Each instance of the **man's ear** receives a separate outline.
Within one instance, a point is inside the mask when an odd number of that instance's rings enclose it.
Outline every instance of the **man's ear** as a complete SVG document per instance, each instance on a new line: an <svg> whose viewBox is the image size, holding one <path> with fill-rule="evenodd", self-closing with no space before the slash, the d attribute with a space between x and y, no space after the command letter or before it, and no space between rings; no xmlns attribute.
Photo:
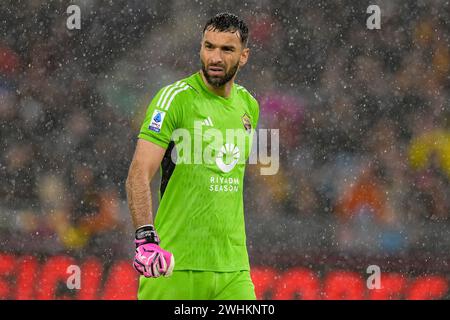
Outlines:
<svg viewBox="0 0 450 320"><path fill-rule="evenodd" d="M250 49L246 47L246 48L243 49L240 56L239 67L242 67L247 63L250 52Z"/></svg>

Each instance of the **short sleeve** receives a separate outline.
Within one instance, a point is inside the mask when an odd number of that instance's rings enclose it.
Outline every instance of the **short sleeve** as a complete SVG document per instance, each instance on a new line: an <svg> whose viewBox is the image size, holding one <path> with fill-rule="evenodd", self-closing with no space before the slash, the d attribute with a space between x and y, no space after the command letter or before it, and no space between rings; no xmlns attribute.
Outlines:
<svg viewBox="0 0 450 320"><path fill-rule="evenodd" d="M249 106L249 110L251 118L253 128L257 128L259 121L259 110L260 110L258 101L256 99L248 90L243 87L239 85L238 86L238 91L242 92L245 100L246 100Z"/></svg>
<svg viewBox="0 0 450 320"><path fill-rule="evenodd" d="M181 112L181 103L179 94L189 88L186 84L179 82L161 89L152 100L146 111L146 115L140 130L138 137L139 138L152 142L166 149L170 143L173 131L180 127L182 115Z"/></svg>
<svg viewBox="0 0 450 320"><path fill-rule="evenodd" d="M257 127L259 122L259 110L260 112L259 104L257 100L253 98L253 112L252 116L253 122L254 120L253 126L256 130Z"/></svg>

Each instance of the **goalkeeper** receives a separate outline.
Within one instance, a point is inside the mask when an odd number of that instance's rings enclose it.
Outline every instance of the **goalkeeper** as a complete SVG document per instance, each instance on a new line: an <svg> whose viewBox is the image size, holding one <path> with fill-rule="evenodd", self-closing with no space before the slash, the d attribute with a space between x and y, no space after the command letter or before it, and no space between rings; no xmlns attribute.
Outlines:
<svg viewBox="0 0 450 320"><path fill-rule="evenodd" d="M246 241L243 202L243 183L245 164L250 152L253 133L258 123L259 111L258 103L245 88L234 83L238 70L246 64L250 53L247 46L248 30L246 24L235 15L223 13L212 17L204 27L200 50L201 70L193 75L162 88L151 101L141 128L126 184L128 203L136 233L135 238L136 252L133 266L140 275L138 299L165 299L169 300L190 299L255 299L254 286L251 279ZM160 204L154 222L149 184L159 166L161 171ZM212 161L196 161L199 148L201 155L210 154ZM174 148L180 161L173 162L170 157ZM183 141L174 138L177 132L183 132ZM229 130L240 134L230 135Z"/></svg>

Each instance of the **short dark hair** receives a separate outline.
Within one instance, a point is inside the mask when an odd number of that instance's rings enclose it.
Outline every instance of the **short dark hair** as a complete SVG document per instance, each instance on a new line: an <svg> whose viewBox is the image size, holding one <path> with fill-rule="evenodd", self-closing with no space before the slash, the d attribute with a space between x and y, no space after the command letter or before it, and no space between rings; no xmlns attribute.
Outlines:
<svg viewBox="0 0 450 320"><path fill-rule="evenodd" d="M231 32L238 32L242 43L245 47L247 44L249 31L247 26L245 22L237 16L233 14L229 13L220 13L215 15L215 16L208 20L203 30L203 35L207 29L208 31Z"/></svg>

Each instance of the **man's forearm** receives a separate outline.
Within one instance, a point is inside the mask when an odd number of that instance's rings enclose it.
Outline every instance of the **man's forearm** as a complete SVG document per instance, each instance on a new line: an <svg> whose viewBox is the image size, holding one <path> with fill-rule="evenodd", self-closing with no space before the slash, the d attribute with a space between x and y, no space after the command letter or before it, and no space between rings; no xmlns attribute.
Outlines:
<svg viewBox="0 0 450 320"><path fill-rule="evenodd" d="M132 161L126 183L126 189L129 209L131 214L134 226L136 229L141 226L147 224L153 224L152 207L150 186L148 178L144 172L139 166L140 165Z"/></svg>

